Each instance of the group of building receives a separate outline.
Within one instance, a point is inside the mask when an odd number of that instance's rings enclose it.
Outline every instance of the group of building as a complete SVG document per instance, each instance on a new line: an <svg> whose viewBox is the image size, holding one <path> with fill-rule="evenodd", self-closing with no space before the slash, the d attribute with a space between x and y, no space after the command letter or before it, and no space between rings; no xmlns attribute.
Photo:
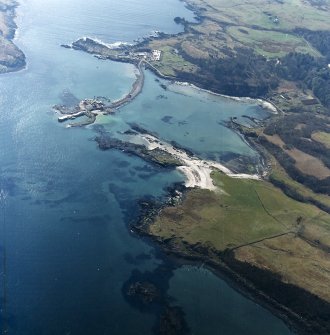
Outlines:
<svg viewBox="0 0 330 335"><path fill-rule="evenodd" d="M133 55L136 56L140 58L143 58L147 60L154 61L160 61L162 52L159 50L153 50L150 52L138 52Z"/></svg>

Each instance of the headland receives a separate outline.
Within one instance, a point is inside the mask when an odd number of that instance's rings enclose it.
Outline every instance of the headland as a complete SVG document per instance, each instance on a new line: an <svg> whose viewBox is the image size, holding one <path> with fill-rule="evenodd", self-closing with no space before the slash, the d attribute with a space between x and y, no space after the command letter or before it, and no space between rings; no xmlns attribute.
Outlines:
<svg viewBox="0 0 330 335"><path fill-rule="evenodd" d="M0 73L3 73L17 71L25 67L25 56L23 52L13 43L13 41L17 27L14 20L16 8L19 4L14 0L2 0L0 3Z"/></svg>

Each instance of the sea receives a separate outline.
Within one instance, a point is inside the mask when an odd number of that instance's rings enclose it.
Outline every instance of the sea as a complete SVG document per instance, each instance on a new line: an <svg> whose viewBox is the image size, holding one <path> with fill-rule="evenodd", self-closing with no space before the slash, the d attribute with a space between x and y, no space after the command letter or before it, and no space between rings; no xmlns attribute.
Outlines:
<svg viewBox="0 0 330 335"><path fill-rule="evenodd" d="M172 21L177 15L193 22L196 16L180 0L97 0L93 1L73 0L20 0L16 21L18 27L15 42L27 56L27 67L23 71L0 75L0 333L12 335L144 335L159 333L159 318L165 306L178 308L186 324L186 333L200 335L287 335L292 333L282 320L235 288L225 277L218 276L201 264L180 264L166 257L159 248L147 239L138 236L130 230L130 224L137 220L140 199L166 199L168 187L185 179L178 171L154 166L140 159L115 150L101 151L94 140L101 129L116 137L135 123L159 136L162 140L173 141L191 150L197 155L222 162L229 155L243 155L258 160L258 154L244 142L242 138L225 125L231 117L241 118L245 115L261 118L268 116L254 101L244 102L236 101L159 79L147 70L145 85L141 94L131 103L112 115L99 118L97 124L82 128L68 128L58 122L52 106L95 96L104 96L112 100L118 99L127 93L135 79L136 70L132 65L100 60L86 53L60 47L85 35L110 43L123 42L132 43L157 31L173 34L182 32L183 27ZM129 298L126 289L129 283L137 280L151 282L161 290L162 301L150 308Z"/></svg>

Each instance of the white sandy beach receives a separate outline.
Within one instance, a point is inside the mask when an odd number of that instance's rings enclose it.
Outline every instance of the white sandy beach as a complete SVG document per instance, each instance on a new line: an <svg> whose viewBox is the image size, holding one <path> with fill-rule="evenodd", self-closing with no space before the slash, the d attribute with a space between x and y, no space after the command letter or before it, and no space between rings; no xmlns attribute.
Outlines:
<svg viewBox="0 0 330 335"><path fill-rule="evenodd" d="M214 92L210 90L204 89L197 86L188 82L185 82L175 81L174 84L170 84L169 87L172 87L172 91L176 91L173 89L173 85L175 85L185 87L189 87L197 91L204 92L211 95L221 97L232 100L242 102L252 103L256 103L263 108L266 109L274 114L278 114L278 110L277 107L270 102L262 99L257 99L249 97L238 97L226 95Z"/></svg>
<svg viewBox="0 0 330 335"><path fill-rule="evenodd" d="M132 142L143 144L150 150L158 148L167 152L177 159L182 162L182 165L177 168L180 172L184 174L186 178L185 186L191 188L198 187L203 189L216 190L217 188L213 183L211 176L212 170L217 169L229 176L235 178L256 179L260 179L259 175L240 174L236 174L223 165L217 162L206 160L202 160L194 156L190 156L183 150L178 149L167 143L159 140L155 137L151 135L140 134L133 137Z"/></svg>

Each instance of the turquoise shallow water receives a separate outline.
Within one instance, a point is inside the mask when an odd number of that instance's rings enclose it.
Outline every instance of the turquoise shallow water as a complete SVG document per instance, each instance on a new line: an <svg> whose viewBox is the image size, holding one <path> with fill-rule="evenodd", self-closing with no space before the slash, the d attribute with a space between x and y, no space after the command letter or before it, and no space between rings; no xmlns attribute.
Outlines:
<svg viewBox="0 0 330 335"><path fill-rule="evenodd" d="M245 114L261 118L267 116L267 112L258 107L253 103L243 103L206 93L190 87L184 87L174 84L170 84L165 92L161 85L162 82L155 82L155 77L148 72L146 78L143 94L138 97L133 103L123 108L121 115L130 122L134 122L139 124L147 129L151 129L161 136L164 140L171 141L175 141L181 145L188 148L196 153L200 156L217 160L221 160L221 156L227 152L254 157L257 156L256 152L246 145L238 135L224 126L224 122L229 121L231 117L239 117Z"/></svg>
<svg viewBox="0 0 330 335"><path fill-rule="evenodd" d="M17 21L19 28L17 43L26 53L28 65L25 71L0 76L0 187L7 196L1 203L0 236L0 254L2 261L6 255L6 266L1 268L0 314L0 331L11 335L76 334L151 334L157 318L157 309L152 313L135 308L123 297L122 288L137 268L141 273L156 273L152 277L157 283L164 279L154 271L168 262L150 245L130 232L126 225L135 217L138 198L147 196L165 197L165 188L183 179L177 172L156 168L139 159L114 151L100 152L92 139L96 134L92 127L81 129L67 129L57 122L50 106L61 102L62 91L68 90L80 99L102 94L114 100L126 93L134 80L134 68L130 65L100 61L87 54L60 48L58 44L70 42L84 35L95 36L109 42L122 41L130 42L155 30L173 33L180 31L180 27L174 24L173 17L177 15L192 19L193 15L178 1L145 0L141 1L127 0L120 2L101 0L94 3L58 0L25 0L19 8ZM137 122L168 140L174 140L202 155L212 155L219 160L225 151L249 155L256 155L236 135L218 123L232 116L249 112L262 115L261 111L253 105L241 104L188 90L184 95L169 90L164 93L152 74L147 73L146 87L136 101L111 118L104 120L106 129L115 135L128 127L126 122ZM181 307L186 314L187 323L193 334L243 334L240 326L232 320L237 311L247 330L244 334L291 334L284 324L266 310L236 292L221 280L205 270L194 267L192 272L183 267L167 274L170 278L165 286L172 304ZM164 122L165 116L170 117L170 122Z"/></svg>

